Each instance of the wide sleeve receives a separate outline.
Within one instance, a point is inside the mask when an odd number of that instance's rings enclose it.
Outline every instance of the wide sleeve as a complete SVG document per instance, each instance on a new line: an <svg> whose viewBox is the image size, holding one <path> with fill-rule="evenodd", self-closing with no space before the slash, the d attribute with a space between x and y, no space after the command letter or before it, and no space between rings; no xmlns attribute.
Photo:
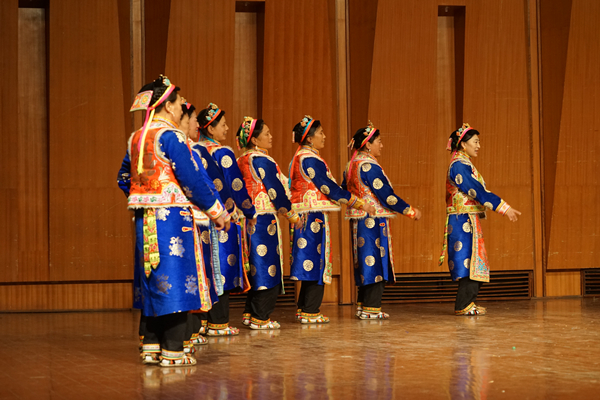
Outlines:
<svg viewBox="0 0 600 400"><path fill-rule="evenodd" d="M119 187L124 193L128 197L130 193L131 179L130 171L131 165L129 154L127 151L123 160L121 167L118 173L117 179L117 183Z"/></svg>
<svg viewBox="0 0 600 400"><path fill-rule="evenodd" d="M308 176L319 190L330 199L334 201L344 203L351 207L359 209L362 208L363 203L355 196L348 191L341 188L327 173L327 168L324 162L314 157L307 157L301 160L301 166L306 176Z"/></svg>
<svg viewBox="0 0 600 400"><path fill-rule="evenodd" d="M270 199L280 213L285 215L290 222L294 223L299 217L296 212L292 210L292 204L281 181L277 175L278 171L275 163L265 157L254 157L252 160L252 166L261 180L267 190Z"/></svg>
<svg viewBox="0 0 600 400"><path fill-rule="evenodd" d="M253 219L256 213L254 206L250 208L244 208L242 204L251 204L252 200L248 194L242 174L236 161L235 154L228 148L224 147L216 150L213 154L214 158L221 167L226 186L231 187L231 196L237 206L243 213L246 218Z"/></svg>
<svg viewBox="0 0 600 400"><path fill-rule="evenodd" d="M476 179L473 175L472 166L460 162L454 162L451 167L449 173L451 179L461 191L491 210L499 213L503 215L507 212L510 206L497 195L487 190L485 186Z"/></svg>
<svg viewBox="0 0 600 400"><path fill-rule="evenodd" d="M167 131L160 136L159 143L166 158L171 159L171 167L180 185L184 191L186 196L191 202L202 210L212 219L216 219L221 216L226 216L227 213L223 206L217 193L208 186L206 176L199 171L201 167L195 160L190 149L185 142L184 138L172 131Z"/></svg>
<svg viewBox="0 0 600 400"><path fill-rule="evenodd" d="M363 164L368 165L372 168L360 168L360 178L371 190L375 195L383 207L393 211L407 216L411 219L415 217L415 212L413 208L395 193L388 179L384 174L382 169L379 165L370 163L371 164Z"/></svg>
<svg viewBox="0 0 600 400"><path fill-rule="evenodd" d="M202 176L202 179L204 179L207 185L213 192L218 194L218 190L217 190L206 169L202 161L203 158L201 153L194 147L193 146L192 151L192 152L194 159L196 163L199 167L199 172Z"/></svg>

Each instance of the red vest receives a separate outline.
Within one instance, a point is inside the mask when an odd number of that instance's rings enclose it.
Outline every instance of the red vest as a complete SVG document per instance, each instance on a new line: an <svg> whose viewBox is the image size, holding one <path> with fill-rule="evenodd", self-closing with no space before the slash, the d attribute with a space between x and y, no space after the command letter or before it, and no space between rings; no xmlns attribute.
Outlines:
<svg viewBox="0 0 600 400"><path fill-rule="evenodd" d="M359 152L351 164L349 164L346 172L346 176L350 175L347 185L348 190L366 203L374 207L376 211L376 217L389 218L394 216L395 212L383 207L377 197L372 191L370 187L364 183L360 177L360 170L368 171L374 165L379 165L375 159ZM345 217L348 219L360 219L368 216L365 211L347 207Z"/></svg>
<svg viewBox="0 0 600 400"><path fill-rule="evenodd" d="M321 157L308 147L303 146L297 153L292 161L290 176L292 181L291 190L291 198L293 210L300 214L303 213L318 211L322 212L337 211L341 209L339 204L329 199L325 194L320 191L312 181L312 176L307 176L301 166L302 160L311 157L315 158L325 163L327 169L327 173L330 179L334 180L327 165Z"/></svg>
<svg viewBox="0 0 600 400"><path fill-rule="evenodd" d="M187 143L187 139L182 132L159 122L152 122L147 132L145 140L142 145L143 155L143 171L139 174L137 168L140 153L137 145L143 130L136 131L129 140L129 152L131 163L131 187L128 202L128 209L178 206L176 207L191 207L192 203L188 199L179 184L172 170L170 161L164 157L164 153L160 150L159 141L161 135L166 131L174 131L182 142Z"/></svg>
<svg viewBox="0 0 600 400"><path fill-rule="evenodd" d="M276 214L278 211L270 198L261 178L264 177L264 172L259 169L258 173L251 163L255 157L265 157L276 164L277 172L279 178L287 192L287 178L283 175L274 159L267 155L257 150L248 150L237 159L238 165L243 176L247 190L256 210L257 215L266 214Z"/></svg>

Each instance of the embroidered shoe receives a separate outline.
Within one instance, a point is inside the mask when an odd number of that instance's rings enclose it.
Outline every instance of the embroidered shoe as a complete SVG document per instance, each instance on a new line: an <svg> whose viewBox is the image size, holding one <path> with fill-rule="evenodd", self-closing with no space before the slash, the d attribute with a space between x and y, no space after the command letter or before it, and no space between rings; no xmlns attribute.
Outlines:
<svg viewBox="0 0 600 400"><path fill-rule="evenodd" d="M358 318L360 318L360 316L362 313L363 307L361 302L358 302L357 305L357 307L355 315Z"/></svg>
<svg viewBox="0 0 600 400"><path fill-rule="evenodd" d="M184 348L183 350L185 354L187 354L191 355L195 353L196 351L196 350L191 342L192 341L184 341Z"/></svg>
<svg viewBox="0 0 600 400"><path fill-rule="evenodd" d="M232 336L239 335L239 329L234 327L229 326L227 322L226 324L209 324L207 336Z"/></svg>
<svg viewBox="0 0 600 400"><path fill-rule="evenodd" d="M455 315L460 316L471 316L484 315L486 314L486 310L487 309L476 306L474 303L470 303L465 309L461 310L455 310Z"/></svg>
<svg viewBox="0 0 600 400"><path fill-rule="evenodd" d="M208 342L206 338L198 333L194 333L191 338L190 341L191 342L193 346L201 345L205 345L209 343Z"/></svg>
<svg viewBox="0 0 600 400"><path fill-rule="evenodd" d="M163 350L160 358L159 367L187 367L192 366L198 364L195 358L182 352L174 352Z"/></svg>
<svg viewBox="0 0 600 400"><path fill-rule="evenodd" d="M202 320L201 324L201 328L199 330L199 335L205 335L207 332L207 324L208 324L207 320Z"/></svg>
<svg viewBox="0 0 600 400"><path fill-rule="evenodd" d="M330 319L322 314L320 313L310 314L312 313L304 313L303 311L300 315L299 322L303 324L322 324L329 323Z"/></svg>
<svg viewBox="0 0 600 400"><path fill-rule="evenodd" d="M362 311L359 317L359 319L363 320L380 319L389 319L389 314L385 313L381 311L377 312L372 312Z"/></svg>
<svg viewBox="0 0 600 400"><path fill-rule="evenodd" d="M267 330L280 329L280 324L276 321L271 321L270 319L265 321L262 321L255 318L251 318L250 328L256 330Z"/></svg>
<svg viewBox="0 0 600 400"><path fill-rule="evenodd" d="M246 326L250 326L251 322L251 314L249 313L244 313L242 316L242 324Z"/></svg>
<svg viewBox="0 0 600 400"><path fill-rule="evenodd" d="M142 346L142 351L140 354L141 359L143 364L158 364L160 360L159 359L161 353L160 344L146 344Z"/></svg>
<svg viewBox="0 0 600 400"><path fill-rule="evenodd" d="M302 310L299 307L296 312L295 317L297 321L300 321L301 319Z"/></svg>

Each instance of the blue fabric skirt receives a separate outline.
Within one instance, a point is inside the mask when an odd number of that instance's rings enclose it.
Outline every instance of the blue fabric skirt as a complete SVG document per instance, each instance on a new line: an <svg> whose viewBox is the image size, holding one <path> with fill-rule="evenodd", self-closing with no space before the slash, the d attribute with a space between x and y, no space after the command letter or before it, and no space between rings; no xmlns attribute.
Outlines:
<svg viewBox="0 0 600 400"><path fill-rule="evenodd" d="M201 254L200 239L196 230L190 209L177 207L156 209L156 229L158 240L158 252L161 257L156 269L152 269L148 278L145 274L142 252L140 261L137 265L137 273L141 290L141 304L143 314L147 316L159 316L179 312L201 309L207 310L211 308L212 304L209 292L210 283L206 276L203 259ZM143 210L136 212L136 249L143 248L144 244L144 238L143 234L144 224Z"/></svg>
<svg viewBox="0 0 600 400"><path fill-rule="evenodd" d="M390 235L389 222L387 218L374 218L369 217L352 221L353 237L355 282L357 286L363 286L384 281L395 281L393 266L393 258L391 252L391 239Z"/></svg>
<svg viewBox="0 0 600 400"><path fill-rule="evenodd" d="M293 236L291 267L290 279L304 281L318 281L319 284L323 285L323 275L325 263L326 244L325 225L326 221L323 213L319 212L305 214L307 221L302 230L295 230Z"/></svg>
<svg viewBox="0 0 600 400"><path fill-rule="evenodd" d="M257 216L257 221L254 227L248 226L248 246L249 252L250 274L249 279L252 290L263 290L272 288L282 282L281 236L281 233L277 217L270 214L266 214Z"/></svg>
<svg viewBox="0 0 600 400"><path fill-rule="evenodd" d="M470 262L472 255L473 238L472 237L472 226L468 214L454 214L448 216L448 264L452 279L455 281L461 278L470 277Z"/></svg>

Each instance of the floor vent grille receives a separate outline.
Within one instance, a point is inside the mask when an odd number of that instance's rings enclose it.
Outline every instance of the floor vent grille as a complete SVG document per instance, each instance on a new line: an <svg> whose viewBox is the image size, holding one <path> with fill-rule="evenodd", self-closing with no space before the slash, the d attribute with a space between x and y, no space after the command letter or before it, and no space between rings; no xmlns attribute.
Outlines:
<svg viewBox="0 0 600 400"><path fill-rule="evenodd" d="M600 269L588 269L586 270L582 270L582 292L583 296L596 296L600 295Z"/></svg>

